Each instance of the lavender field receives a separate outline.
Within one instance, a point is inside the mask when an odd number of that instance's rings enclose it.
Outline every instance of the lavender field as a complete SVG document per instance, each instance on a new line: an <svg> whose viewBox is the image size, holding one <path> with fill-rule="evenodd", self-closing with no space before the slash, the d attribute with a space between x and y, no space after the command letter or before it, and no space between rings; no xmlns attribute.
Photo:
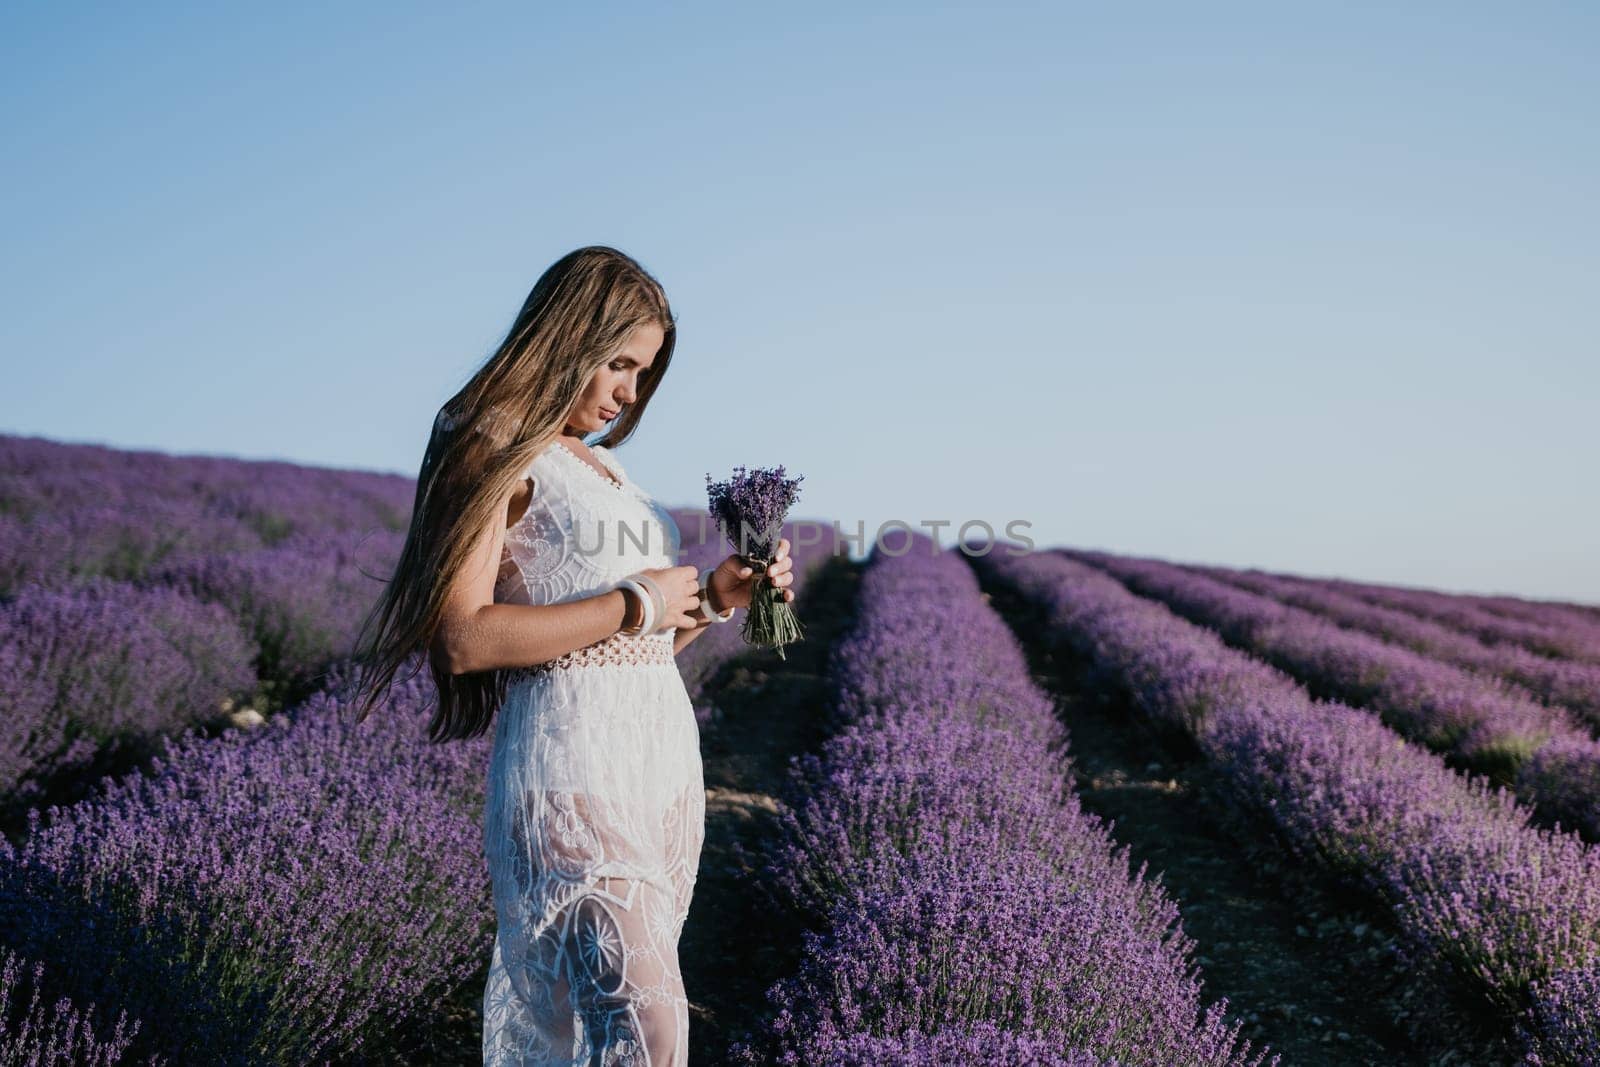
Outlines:
<svg viewBox="0 0 1600 1067"><path fill-rule="evenodd" d="M1585 606L1465 595L1063 549L939 545L916 535L860 561L799 541L795 603L808 637L784 658L745 647L735 626L713 628L679 657L700 727L707 781L707 845L682 945L694 1063L1183 1065L1600 1063L1600 613ZM489 738L435 745L426 738L432 686L426 671L394 685L369 720L352 723L349 648L403 541L415 484L391 476L0 437L0 1062L36 1064L467 1064L479 1062L479 1007L495 926L480 829ZM688 500L677 510L688 562L707 567L725 555Z"/></svg>

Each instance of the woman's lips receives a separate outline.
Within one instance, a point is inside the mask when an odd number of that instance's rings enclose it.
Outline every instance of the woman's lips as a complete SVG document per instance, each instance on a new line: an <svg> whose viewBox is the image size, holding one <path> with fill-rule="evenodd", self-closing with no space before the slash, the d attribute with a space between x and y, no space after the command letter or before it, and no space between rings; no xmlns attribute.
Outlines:
<svg viewBox="0 0 1600 1067"><path fill-rule="evenodd" d="M601 407L600 412L604 420L608 421L616 417L619 411L612 411Z"/></svg>

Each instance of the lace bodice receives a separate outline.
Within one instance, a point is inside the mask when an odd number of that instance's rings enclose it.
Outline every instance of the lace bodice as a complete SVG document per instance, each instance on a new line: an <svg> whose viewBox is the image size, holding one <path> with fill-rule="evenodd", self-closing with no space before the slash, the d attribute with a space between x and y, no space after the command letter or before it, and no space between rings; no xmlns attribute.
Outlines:
<svg viewBox="0 0 1600 1067"><path fill-rule="evenodd" d="M615 588L621 579L640 570L677 565L682 538L671 512L635 485L610 450L597 444L590 447L594 455L618 480L611 481L562 443L553 442L531 464L525 476L534 482L532 497L523 515L506 533L495 597L496 603L557 604L590 597ZM560 666L672 663L672 629L634 638L616 635L542 665L534 665L514 673L512 677Z"/></svg>

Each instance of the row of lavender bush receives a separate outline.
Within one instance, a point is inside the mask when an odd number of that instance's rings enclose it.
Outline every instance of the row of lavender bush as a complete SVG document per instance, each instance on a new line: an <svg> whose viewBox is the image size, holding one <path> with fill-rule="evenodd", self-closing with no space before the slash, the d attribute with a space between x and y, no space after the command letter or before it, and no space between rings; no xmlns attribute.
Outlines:
<svg viewBox="0 0 1600 1067"><path fill-rule="evenodd" d="M102 772L133 766L157 747L159 737L219 718L237 705L274 708L315 688L319 670L345 653L400 548L399 526L412 491L406 478L203 457L179 457L0 435L0 669L9 680L0 695L0 802L9 825L26 806L77 799Z"/></svg>
<svg viewBox="0 0 1600 1067"><path fill-rule="evenodd" d="M1324 579L1332 587L1380 605L1407 611L1469 633L1488 643L1516 645L1542 655L1600 664L1600 619L1567 605L1526 605L1514 609L1507 606L1507 598L1483 598L1424 589L1358 582L1345 579Z"/></svg>
<svg viewBox="0 0 1600 1067"><path fill-rule="evenodd" d="M93 1013L100 1026L121 1011L140 1025L127 1053L209 1064L352 1062L381 1053L396 1028L478 970L491 945L493 918L481 841L481 807L489 741L430 745L424 731L433 691L425 671L397 685L363 725L352 725L347 672L334 672L333 687L258 729L170 740L152 772L110 782L103 795L68 808L31 813L27 839L0 847L0 940L28 959L48 961L54 991Z"/></svg>
<svg viewBox="0 0 1600 1067"><path fill-rule="evenodd" d="M1108 572L1135 592L1162 601L1185 618L1217 631L1226 642L1255 654L1304 681L1313 692L1372 709L1400 734L1439 752L1464 769L1479 772L1512 789L1545 818L1600 840L1600 743L1562 709L1546 706L1507 682L1459 668L1295 607L1160 560L1064 549L1063 554Z"/></svg>
<svg viewBox="0 0 1600 1067"><path fill-rule="evenodd" d="M131 764L162 735L218 719L233 705L261 705L269 710L316 688L322 668L349 652L361 622L380 588L378 580L399 550L398 534L384 533L371 538L349 535L296 536L277 546L221 555L189 557L131 581L94 575L30 582L0 607L0 665L9 680L0 697L0 794L8 794L7 809L46 799L64 801L62 781L118 764L118 751L128 751Z"/></svg>
<svg viewBox="0 0 1600 1067"><path fill-rule="evenodd" d="M1049 551L1014 558L996 551L975 564L1044 609L1056 640L1089 662L1098 677L1126 691L1143 712L1190 735L1240 805L1272 823L1295 855L1366 887L1389 909L1415 954L1447 964L1506 1018L1533 1063L1578 1065L1600 1063L1600 1003L1593 995L1600 977L1600 850L1572 834L1533 829L1507 792L1453 772L1438 755L1411 746L1369 712L1315 700L1293 680L1093 568Z"/></svg>
<svg viewBox="0 0 1600 1067"><path fill-rule="evenodd" d="M181 728L198 719L219 714L225 700L250 692L257 681L253 665L258 648L229 611L170 588L141 589L127 582L98 577L70 586L29 585L0 609L0 728L0 794L10 793L12 804L32 804L40 797L44 779L89 771L108 747L133 745L146 735Z"/></svg>
<svg viewBox="0 0 1600 1067"><path fill-rule="evenodd" d="M200 600L229 607L261 650L256 665L260 677L291 693L319 682L324 666L348 654L362 622L392 572L405 536L395 531L334 531L315 535L293 535L275 546L228 554L197 556L156 569L142 583L156 587L179 589Z"/></svg>
<svg viewBox="0 0 1600 1067"><path fill-rule="evenodd" d="M1474 635L1413 614L1369 601L1342 591L1324 580L1218 567L1189 565L1185 568L1329 618L1344 627L1369 633L1433 658L1513 682L1545 702L1567 708L1583 718L1592 734L1600 729L1600 664L1543 656L1515 643L1489 643Z"/></svg>
<svg viewBox="0 0 1600 1067"><path fill-rule="evenodd" d="M1506 594L1452 594L1502 616L1558 626L1576 624L1589 627L1600 622L1600 604L1595 604L1555 600L1537 600Z"/></svg>
<svg viewBox="0 0 1600 1067"><path fill-rule="evenodd" d="M403 531L410 512L415 480L389 474L304 468L290 463L165 454L0 434L0 597L9 596L32 580L54 581L98 575L137 582L155 569L190 559L274 546L294 535L313 537L357 531Z"/></svg>
<svg viewBox="0 0 1600 1067"><path fill-rule="evenodd" d="M734 1048L744 1062L831 1064L980 1062L1178 1064L1261 1063L1225 1019L1226 1001L1204 1009L1175 904L1079 805L1052 700L1031 681L1021 649L998 615L985 604L970 568L917 534L899 556L877 548L863 577L853 630L831 653L832 735L820 751L793 764L777 831L766 847L764 887L774 908L793 909L809 926L798 972L768 991L774 1013L763 1030Z"/></svg>

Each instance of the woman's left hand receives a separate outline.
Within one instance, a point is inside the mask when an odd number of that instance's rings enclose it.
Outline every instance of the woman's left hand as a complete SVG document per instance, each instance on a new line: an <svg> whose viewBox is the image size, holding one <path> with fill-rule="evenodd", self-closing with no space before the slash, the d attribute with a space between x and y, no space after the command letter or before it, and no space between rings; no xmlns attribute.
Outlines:
<svg viewBox="0 0 1600 1067"><path fill-rule="evenodd" d="M792 561L789 555L790 543L787 538L780 538L773 561L767 567L765 576L756 576L752 568L737 554L730 555L715 568L708 580L712 611L726 612L730 607L748 608L754 595L764 582L782 589L784 600L792 603L795 593L788 587L793 584Z"/></svg>

